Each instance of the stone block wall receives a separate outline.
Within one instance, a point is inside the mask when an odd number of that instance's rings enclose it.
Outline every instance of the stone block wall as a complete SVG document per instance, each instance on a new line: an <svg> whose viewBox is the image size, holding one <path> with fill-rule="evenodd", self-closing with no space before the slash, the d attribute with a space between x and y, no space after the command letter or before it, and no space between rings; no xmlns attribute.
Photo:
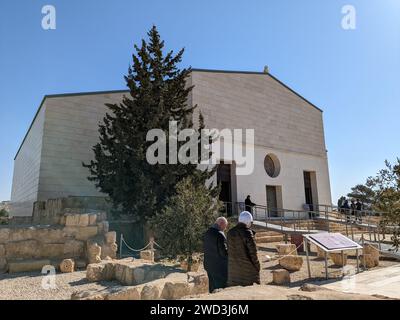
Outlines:
<svg viewBox="0 0 400 320"><path fill-rule="evenodd" d="M117 249L115 232L109 232L109 228L106 214L102 212L93 213L73 213L66 210L68 212L58 216L61 218L58 224L50 225L18 225L0 226L0 271L7 271L12 272L40 270L45 265L53 265L57 267L63 259L72 259L79 261L78 266L85 266L89 263L99 262L100 260L108 257L115 258ZM93 252L93 247L97 248L95 254Z"/></svg>
<svg viewBox="0 0 400 320"><path fill-rule="evenodd" d="M12 216L8 224L19 225L23 224L46 225L54 225L63 224L64 214L67 213L94 213L103 212L110 213L111 209L111 205L106 197L90 197L80 196L78 197L71 196L63 198L49 199L45 201L36 201L31 209L32 214L28 216Z"/></svg>

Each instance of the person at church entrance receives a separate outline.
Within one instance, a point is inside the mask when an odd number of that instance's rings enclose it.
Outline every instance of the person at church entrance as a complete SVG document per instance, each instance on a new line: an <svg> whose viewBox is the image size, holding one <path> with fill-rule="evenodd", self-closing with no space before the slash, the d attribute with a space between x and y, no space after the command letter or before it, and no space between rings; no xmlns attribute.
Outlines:
<svg viewBox="0 0 400 320"><path fill-rule="evenodd" d="M245 200L245 211L247 211L251 213L253 213L253 208L256 204L251 201L250 196L251 195L248 195Z"/></svg>
<svg viewBox="0 0 400 320"><path fill-rule="evenodd" d="M351 199L351 206L350 204L351 211L351 215L354 217L352 223L355 223L356 221L356 207L355 200L353 199Z"/></svg>
<svg viewBox="0 0 400 320"><path fill-rule="evenodd" d="M356 211L357 219L359 223L362 223L362 212L363 206L361 202L360 203L360 199L357 199L356 202L355 207L356 205Z"/></svg>

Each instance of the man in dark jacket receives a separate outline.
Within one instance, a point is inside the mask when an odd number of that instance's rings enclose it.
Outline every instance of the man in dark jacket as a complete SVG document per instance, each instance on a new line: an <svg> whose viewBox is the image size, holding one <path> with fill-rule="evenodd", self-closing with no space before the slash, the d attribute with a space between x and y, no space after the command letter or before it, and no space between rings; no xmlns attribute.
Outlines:
<svg viewBox="0 0 400 320"><path fill-rule="evenodd" d="M203 239L204 257L204 267L207 272L209 280L209 291L210 293L219 288L225 288L227 283L227 246L224 231L227 227L228 223L224 217L219 217L216 221L214 225L210 227L204 235Z"/></svg>
<svg viewBox="0 0 400 320"><path fill-rule="evenodd" d="M349 217L350 211L350 207L347 199L346 199L343 204L341 208L342 209L341 212L345 214L347 221L348 222L350 222L350 215Z"/></svg>
<svg viewBox="0 0 400 320"><path fill-rule="evenodd" d="M245 200L245 211L247 211L251 213L253 208L256 204L251 201L250 196L251 195L248 195Z"/></svg>
<svg viewBox="0 0 400 320"><path fill-rule="evenodd" d="M255 283L260 284L260 263L257 256L257 249L255 239L255 232L250 229L253 219L251 213L244 211L239 215L239 223L229 231L227 236L228 242L228 286L250 286Z"/></svg>
<svg viewBox="0 0 400 320"><path fill-rule="evenodd" d="M350 207L351 209L351 215L355 217L356 215L356 206L354 198L353 200L352 198ZM356 221L354 217L352 223L355 223Z"/></svg>
<svg viewBox="0 0 400 320"><path fill-rule="evenodd" d="M361 224L362 222L362 212L363 206L361 202L360 203L360 199L357 199L356 202L355 207L356 205L356 213L357 219Z"/></svg>

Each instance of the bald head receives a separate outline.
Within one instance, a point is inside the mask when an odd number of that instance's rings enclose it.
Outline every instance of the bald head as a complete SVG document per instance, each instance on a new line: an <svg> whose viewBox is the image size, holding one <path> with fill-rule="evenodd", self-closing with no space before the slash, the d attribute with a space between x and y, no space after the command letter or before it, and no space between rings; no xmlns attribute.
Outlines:
<svg viewBox="0 0 400 320"><path fill-rule="evenodd" d="M227 227L228 226L228 222L226 218L224 217L218 217L215 222L215 223L218 227L220 231L224 231Z"/></svg>

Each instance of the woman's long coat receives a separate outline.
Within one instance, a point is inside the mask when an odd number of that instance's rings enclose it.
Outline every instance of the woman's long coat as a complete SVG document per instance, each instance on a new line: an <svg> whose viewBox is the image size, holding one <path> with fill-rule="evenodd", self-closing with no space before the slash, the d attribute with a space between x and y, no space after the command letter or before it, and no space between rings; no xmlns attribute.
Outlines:
<svg viewBox="0 0 400 320"><path fill-rule="evenodd" d="M255 232L242 223L238 223L238 225L231 229L227 234L228 250L228 286L250 286L255 283L260 284L260 263L257 256L257 249L255 239Z"/></svg>

